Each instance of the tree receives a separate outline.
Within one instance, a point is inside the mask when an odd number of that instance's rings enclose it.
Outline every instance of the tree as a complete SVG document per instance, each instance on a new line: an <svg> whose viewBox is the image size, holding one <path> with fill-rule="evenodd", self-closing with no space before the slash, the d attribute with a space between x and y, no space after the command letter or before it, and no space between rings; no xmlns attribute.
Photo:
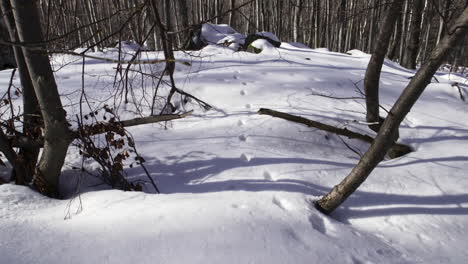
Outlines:
<svg viewBox="0 0 468 264"><path fill-rule="evenodd" d="M381 71L392 33L394 29L395 22L401 9L404 0L394 0L389 6L386 14L381 24L379 33L377 37L367 69L364 81L364 86L366 98L366 104L367 110L366 117L366 121L370 123L369 127L377 133L381 124L381 119L379 115L379 83Z"/></svg>
<svg viewBox="0 0 468 264"><path fill-rule="evenodd" d="M171 120L186 117L189 113L152 116L121 121L112 121L85 126L78 120L79 128L75 130L70 130L65 111L62 105L48 55L48 48L42 32L38 8L35 1L17 0L1 0L1 7L7 21L10 38L10 43L14 45L16 60L19 67L21 82L23 90L24 102L30 104L24 106L24 133L16 134L10 139L0 128L0 149L7 158L13 167L18 184L27 184L30 180L30 176L34 175L32 182L39 192L50 197L59 198L59 178L68 148L74 139L79 139L89 151L87 156L100 158L102 149L97 149L89 139L92 135L104 133L116 133L124 135L124 127ZM119 172L122 166L108 166L107 173L117 172L121 177L116 181L127 190L139 189L127 182ZM174 59L170 60L156 60L155 63L166 62L176 63ZM37 162L39 148L43 149L41 159ZM107 166L106 161L101 159L97 162L102 166ZM13 146L21 149L18 154L14 151ZM120 152L116 157L121 160L122 155ZM137 156L136 160L143 162L141 157ZM133 142L127 145L135 147ZM154 188L158 191L157 186L153 183ZM131 63L138 63L132 59ZM15 130L13 126L10 130ZM115 156L112 162L116 160Z"/></svg>
<svg viewBox="0 0 468 264"><path fill-rule="evenodd" d="M409 39L402 63L402 67L403 66L409 69L416 69L416 62L420 45L421 25L421 21L423 12L424 4L424 0L413 0L413 4L412 11L410 26Z"/></svg>
<svg viewBox="0 0 468 264"><path fill-rule="evenodd" d="M24 94L23 107L24 111L23 126L23 132L25 135L29 135L33 138L37 138L40 132L35 129L41 122L41 114L31 78L22 49L18 46L13 46L15 60L19 70L21 85ZM21 148L17 156L13 155L14 159L9 161L14 165L14 177L17 184L23 185L31 181L34 174L35 166L38 158L39 148L26 146ZM9 34L10 40L14 42L19 40L16 28L15 18L14 17L9 0L0 0L0 7L4 16L6 27Z"/></svg>
<svg viewBox="0 0 468 264"><path fill-rule="evenodd" d="M35 173L35 178L34 183L41 193L54 197L58 197L58 191L59 177L68 147L71 141L68 125L57 88L48 56L40 50L22 47L23 57L26 63L26 68L32 81L34 92L37 97L44 124L44 146L42 155ZM19 41L26 43L43 43L42 32L36 2L34 1L10 0L11 6L13 12L15 25ZM16 33L10 32L10 36Z"/></svg>
<svg viewBox="0 0 468 264"><path fill-rule="evenodd" d="M376 138L370 148L362 157L359 162L352 170L346 178L321 199L315 203L316 208L325 214L329 214L344 202L366 179L383 158L389 149L394 143L394 135L398 129L401 122L409 112L424 90L431 81L432 77L443 62L445 58L450 51L459 40L464 37L468 30L468 8L465 8L463 12L449 31L448 33L432 52L428 60L420 69L412 79L389 112Z"/></svg>

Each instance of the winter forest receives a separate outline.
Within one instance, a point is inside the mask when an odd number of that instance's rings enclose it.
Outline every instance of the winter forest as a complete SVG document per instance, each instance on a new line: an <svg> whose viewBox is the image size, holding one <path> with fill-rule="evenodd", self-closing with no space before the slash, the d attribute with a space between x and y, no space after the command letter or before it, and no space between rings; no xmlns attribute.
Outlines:
<svg viewBox="0 0 468 264"><path fill-rule="evenodd" d="M465 235L468 230L468 121L468 0L25 0L0 0L0 264L7 263L416 263L466 263L468 242Z"/></svg>

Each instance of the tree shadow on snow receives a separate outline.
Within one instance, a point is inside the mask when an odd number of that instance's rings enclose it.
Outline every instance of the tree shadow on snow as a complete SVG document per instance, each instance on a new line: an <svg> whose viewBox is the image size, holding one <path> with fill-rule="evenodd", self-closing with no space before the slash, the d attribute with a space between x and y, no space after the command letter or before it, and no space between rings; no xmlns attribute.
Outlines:
<svg viewBox="0 0 468 264"><path fill-rule="evenodd" d="M155 177L161 187L163 193L191 193L195 194L228 191L242 191L253 192L272 191L291 192L320 197L324 195L332 188L303 180L290 178L283 178L275 180L266 178L260 180L258 176L254 179L243 178L239 179L225 179L207 181L209 178L231 169L237 168L290 163L327 165L336 169L350 169L355 164L325 160L294 158L254 158L248 162L235 158L224 158L214 157L204 160L183 160L189 156L184 157L171 157L175 160L170 164L153 164L151 170L157 172ZM346 202L331 215L335 219L345 223L354 218L362 218L397 215L468 215L468 207L463 207L462 204L468 204L468 194L451 194L424 196L419 195L392 194L362 191L356 191ZM419 190L414 190L415 194Z"/></svg>

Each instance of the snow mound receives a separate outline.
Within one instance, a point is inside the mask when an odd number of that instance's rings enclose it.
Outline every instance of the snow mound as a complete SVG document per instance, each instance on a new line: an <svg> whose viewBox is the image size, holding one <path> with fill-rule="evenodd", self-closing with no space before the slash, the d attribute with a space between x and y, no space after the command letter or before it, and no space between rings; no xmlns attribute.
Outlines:
<svg viewBox="0 0 468 264"><path fill-rule="evenodd" d="M254 41L250 44L250 45L256 49L258 50L262 50L260 51L262 52L268 51L267 52L274 50L275 48L268 40L264 39L258 39Z"/></svg>
<svg viewBox="0 0 468 264"><path fill-rule="evenodd" d="M306 49L311 49L308 46L302 43L294 42L289 42L286 44L288 44L293 47L295 48Z"/></svg>
<svg viewBox="0 0 468 264"><path fill-rule="evenodd" d="M207 23L202 25L201 34L202 38L209 44L218 44L231 43L233 42L243 44L246 37L243 34L239 33L227 24L215 24Z"/></svg>
<svg viewBox="0 0 468 264"><path fill-rule="evenodd" d="M270 32L257 32L256 35L257 35L269 38L270 39L277 42L280 42L280 39L274 34Z"/></svg>
<svg viewBox="0 0 468 264"><path fill-rule="evenodd" d="M346 52L346 53L352 56L361 57L368 57L371 55L369 54L368 54L357 49L353 49Z"/></svg>
<svg viewBox="0 0 468 264"><path fill-rule="evenodd" d="M331 51L327 48L317 48L313 50L316 50L314 51L323 52L329 52Z"/></svg>

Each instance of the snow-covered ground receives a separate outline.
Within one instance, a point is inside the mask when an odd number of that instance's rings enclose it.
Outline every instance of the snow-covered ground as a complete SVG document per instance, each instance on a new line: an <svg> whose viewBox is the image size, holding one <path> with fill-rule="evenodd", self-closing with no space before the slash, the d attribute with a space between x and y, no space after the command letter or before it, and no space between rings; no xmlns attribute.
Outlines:
<svg viewBox="0 0 468 264"><path fill-rule="evenodd" d="M382 162L358 191L329 217L321 214L311 205L346 176L360 158L342 142L363 153L369 145L283 120L255 113L262 107L282 111L367 134L374 135L362 122L365 118L365 104L359 91L370 55L355 51L345 54L303 48L285 43L279 48L268 48L258 55L212 45L191 54L177 53L178 59L192 61L192 66L177 65L175 77L179 87L213 105L214 109L206 111L191 103L179 111L194 109L194 115L165 125L153 124L130 128L140 154L147 160L146 165L163 194L103 190L82 186L81 196L66 200L55 200L43 197L28 188L9 184L0 185L0 264L31 263L265 263L468 263L468 247L468 173L468 105L460 100L458 90L450 85L454 81L468 83L467 79L442 73L428 88L403 123L400 131L401 141L412 146L416 151L403 157ZM84 89L95 107L108 103L120 105L123 119L133 116L138 109L112 101L115 64L87 59ZM81 89L81 59L58 70L56 76L68 115L72 117L79 112L77 104ZM381 103L388 110L414 73L387 60L383 69L381 84ZM82 164L76 148L70 148L63 174L63 181L75 181L78 173L70 168ZM2 92L8 86L10 71L1 71L0 82ZM127 169L130 178L143 177L141 168ZM135 98L151 97L151 88L145 96L135 82ZM55 57L56 67L61 60L70 61L70 56ZM163 55L145 52L143 57L154 58ZM111 50L99 56L116 56ZM327 98L319 95L352 98L348 99ZM153 65L155 71L163 66Z"/></svg>

